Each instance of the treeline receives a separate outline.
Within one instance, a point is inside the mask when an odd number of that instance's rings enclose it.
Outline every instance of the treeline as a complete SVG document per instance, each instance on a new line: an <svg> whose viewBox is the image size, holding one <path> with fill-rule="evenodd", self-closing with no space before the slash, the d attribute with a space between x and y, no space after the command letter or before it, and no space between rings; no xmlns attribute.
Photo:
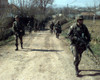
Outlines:
<svg viewBox="0 0 100 80"><path fill-rule="evenodd" d="M51 5L53 4L53 0L16 0L16 3L15 0L11 0L11 4L10 4L12 8L11 7L10 13L15 14L13 15L18 14L20 14L22 16L31 16L38 20L40 20L40 21L44 19L49 16L51 16L54 12ZM13 4L15 5L12 5Z"/></svg>
<svg viewBox="0 0 100 80"><path fill-rule="evenodd" d="M0 13L0 40L2 40L6 39L14 33L10 30L13 30L11 29L13 21L14 21L14 17L15 15L19 15L24 22L26 22L25 26L26 24L27 26L28 19L32 19L36 21L41 23L42 22L47 20L45 19L49 19L51 16L52 15L55 13L53 8L52 7L53 1L55 0L10 0L10 2L8 6L3 9L5 11L1 12Z"/></svg>

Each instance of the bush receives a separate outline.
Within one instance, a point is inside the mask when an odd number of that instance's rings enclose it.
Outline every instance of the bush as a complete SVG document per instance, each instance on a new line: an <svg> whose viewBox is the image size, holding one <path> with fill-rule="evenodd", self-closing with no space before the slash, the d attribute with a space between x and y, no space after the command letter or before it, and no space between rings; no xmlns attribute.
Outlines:
<svg viewBox="0 0 100 80"><path fill-rule="evenodd" d="M0 24L0 40L5 40L6 39L13 34L13 32L11 28L12 26L12 24L14 20L14 18L10 17L3 17L5 16L1 17Z"/></svg>
<svg viewBox="0 0 100 80"><path fill-rule="evenodd" d="M14 20L14 18L10 17L6 17L2 19L1 24L2 22L1 26L6 28L7 29L12 27L12 24Z"/></svg>
<svg viewBox="0 0 100 80"><path fill-rule="evenodd" d="M15 33L13 32L12 28L10 28L2 32L3 34L0 35L0 40L4 40L9 38L9 37Z"/></svg>

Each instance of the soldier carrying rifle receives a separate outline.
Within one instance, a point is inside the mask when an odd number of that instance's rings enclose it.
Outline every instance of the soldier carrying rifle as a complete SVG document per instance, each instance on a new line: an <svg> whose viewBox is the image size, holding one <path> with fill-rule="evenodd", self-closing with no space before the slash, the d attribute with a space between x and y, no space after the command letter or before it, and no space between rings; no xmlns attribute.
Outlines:
<svg viewBox="0 0 100 80"><path fill-rule="evenodd" d="M52 35L54 28L54 24L53 21L50 25L50 31Z"/></svg>
<svg viewBox="0 0 100 80"><path fill-rule="evenodd" d="M15 21L13 23L13 29L15 34L16 40L16 44L15 42L16 49L15 49L17 52L18 48L18 37L20 40L21 47L23 50L23 40L24 30L24 26L23 28L21 21L20 23L19 16L17 14L15 17Z"/></svg>
<svg viewBox="0 0 100 80"><path fill-rule="evenodd" d="M69 32L68 33L68 37L69 37L71 41L71 45L73 49L73 52L72 52L74 56L74 63L76 72L76 76L79 76L79 68L78 67L81 60L82 54L86 49L88 45L91 40L89 32L85 24L83 24L84 18L83 20L83 16L79 15L79 17L78 15L76 19L77 21L77 22L71 26Z"/></svg>

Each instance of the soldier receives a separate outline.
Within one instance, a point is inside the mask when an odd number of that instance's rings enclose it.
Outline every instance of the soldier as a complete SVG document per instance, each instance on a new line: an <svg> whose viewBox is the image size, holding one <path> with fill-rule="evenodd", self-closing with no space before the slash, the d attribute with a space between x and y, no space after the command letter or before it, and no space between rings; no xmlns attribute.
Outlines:
<svg viewBox="0 0 100 80"><path fill-rule="evenodd" d="M19 20L19 16L17 14L15 17L15 21L13 23L13 29L15 34L16 40L16 44L15 42L16 48L15 50L17 51L18 49L18 37L20 40L22 50L23 48L23 39L22 39L24 32L23 27L20 21Z"/></svg>
<svg viewBox="0 0 100 80"><path fill-rule="evenodd" d="M56 37L59 38L59 35L61 32L62 31L60 22L59 20L55 26L55 29Z"/></svg>
<svg viewBox="0 0 100 80"><path fill-rule="evenodd" d="M54 25L53 21L50 25L50 31L52 34L54 29Z"/></svg>
<svg viewBox="0 0 100 80"><path fill-rule="evenodd" d="M27 26L29 29L29 33L33 32L32 31L32 28L31 23L29 20Z"/></svg>
<svg viewBox="0 0 100 80"><path fill-rule="evenodd" d="M69 33L68 31L68 35L71 41L71 45L73 48L72 52L74 56L74 63L76 72L76 76L79 76L79 68L78 67L81 60L82 54L86 49L86 47L89 43L91 39L90 36L89 32L86 26L86 25L83 24L83 16L80 15L76 18L77 22L78 23L73 24L70 28Z"/></svg>

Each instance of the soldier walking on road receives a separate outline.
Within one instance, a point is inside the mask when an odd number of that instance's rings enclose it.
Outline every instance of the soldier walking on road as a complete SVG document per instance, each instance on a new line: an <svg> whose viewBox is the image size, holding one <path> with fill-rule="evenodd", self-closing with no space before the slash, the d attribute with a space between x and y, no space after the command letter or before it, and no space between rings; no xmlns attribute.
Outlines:
<svg viewBox="0 0 100 80"><path fill-rule="evenodd" d="M23 50L23 38L22 38L24 34L24 29L20 21L19 20L19 16L17 14L15 17L15 21L13 23L13 29L15 34L16 40L16 44L15 42L16 49L15 49L17 52L18 48L18 37L20 40L21 47Z"/></svg>
<svg viewBox="0 0 100 80"><path fill-rule="evenodd" d="M61 25L60 21L59 20L55 26L55 28L56 38L59 38L60 33L62 32Z"/></svg>
<svg viewBox="0 0 100 80"><path fill-rule="evenodd" d="M50 25L50 31L52 35L54 28L54 24L53 21Z"/></svg>
<svg viewBox="0 0 100 80"><path fill-rule="evenodd" d="M29 29L29 33L33 32L32 31L31 21L29 21L27 25L28 29Z"/></svg>
<svg viewBox="0 0 100 80"><path fill-rule="evenodd" d="M68 35L71 41L71 45L73 48L72 52L74 56L74 63L76 72L76 76L79 76L79 68L78 67L81 60L82 54L86 49L86 47L89 43L91 41L89 32L86 26L86 25L83 24L83 16L78 16L77 19L77 23L73 24L70 28L69 33L68 31Z"/></svg>

